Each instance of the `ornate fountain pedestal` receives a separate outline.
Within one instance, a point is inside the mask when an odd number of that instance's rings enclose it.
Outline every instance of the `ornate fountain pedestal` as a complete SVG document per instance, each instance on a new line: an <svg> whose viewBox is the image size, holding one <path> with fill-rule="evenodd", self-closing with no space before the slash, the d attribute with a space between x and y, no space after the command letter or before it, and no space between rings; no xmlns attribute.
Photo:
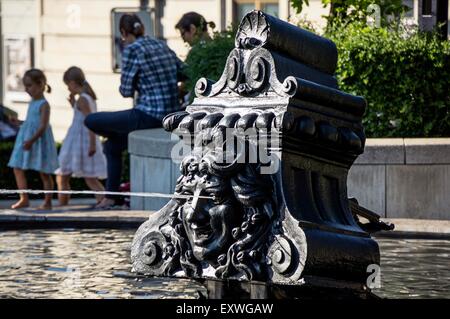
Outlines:
<svg viewBox="0 0 450 319"><path fill-rule="evenodd" d="M196 85L197 97L185 112L174 113L164 119L164 128L180 136L183 141L176 153L183 151L180 167L181 175L175 188L174 198L146 221L136 233L132 248L133 271L152 276L177 276L195 278L209 287L210 298L243 295L250 297L273 297L350 296L361 298L370 296L369 280L380 261L378 245L368 233L388 226L380 222L377 216L359 206L356 201L348 199L346 184L349 168L364 148L365 136L361 121L367 104L364 98L341 92L334 77L337 60L337 50L333 42L258 11L254 11L244 16L236 36L236 48L230 53L222 76L216 84L202 78ZM364 224L357 216L369 221Z"/></svg>

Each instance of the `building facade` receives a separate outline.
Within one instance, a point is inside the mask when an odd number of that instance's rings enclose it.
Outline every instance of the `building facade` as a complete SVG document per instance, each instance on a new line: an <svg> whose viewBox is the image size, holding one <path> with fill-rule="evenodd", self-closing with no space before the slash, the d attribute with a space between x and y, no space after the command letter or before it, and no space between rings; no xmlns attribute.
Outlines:
<svg viewBox="0 0 450 319"><path fill-rule="evenodd" d="M329 8L323 6L321 0L311 0L300 16L297 16L287 0L0 0L0 32L1 40L0 61L1 65L0 80L0 102L18 112L21 119L25 117L28 99L21 86L21 76L26 69L32 66L43 69L53 90L48 99L52 108L51 123L57 140L62 140L72 119L72 111L67 100L68 92L62 80L63 72L72 65L77 65L84 70L89 81L97 93L99 110L120 110L132 107L132 100L122 98L119 93L120 74L114 71L114 37L112 11L118 8L123 11L149 8L152 24L152 34L166 40L168 45L183 59L188 50L174 26L183 13L194 10L205 16L208 21L214 21L218 30L224 30L233 23L238 23L245 13L254 9L260 9L280 18L294 23L300 19L308 20L318 27L323 27L325 23L323 16L328 13ZM450 34L448 21L450 17L448 8L450 0L409 0L404 3L412 8L408 15L408 19L426 29L430 29L439 22L446 22L447 35Z"/></svg>

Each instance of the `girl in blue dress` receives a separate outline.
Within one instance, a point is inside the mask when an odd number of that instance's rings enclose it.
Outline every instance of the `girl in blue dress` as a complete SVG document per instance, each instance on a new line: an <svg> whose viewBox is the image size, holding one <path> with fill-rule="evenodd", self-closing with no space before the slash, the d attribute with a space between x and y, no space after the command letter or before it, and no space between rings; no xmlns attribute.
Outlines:
<svg viewBox="0 0 450 319"><path fill-rule="evenodd" d="M54 185L52 175L54 171L58 168L57 151L52 131L49 123L50 113L50 107L44 96L46 90L49 94L51 89L43 72L38 69L30 69L24 74L23 81L26 92L33 98L29 104L26 119L20 128L8 166L13 168L18 189L28 189L25 173L26 170L34 170L40 172L40 176L42 181L44 190L53 190ZM29 206L29 199L27 194L20 194L20 200L11 206L12 209L24 208ZM52 205L52 194L46 194L44 202L38 209L51 209Z"/></svg>

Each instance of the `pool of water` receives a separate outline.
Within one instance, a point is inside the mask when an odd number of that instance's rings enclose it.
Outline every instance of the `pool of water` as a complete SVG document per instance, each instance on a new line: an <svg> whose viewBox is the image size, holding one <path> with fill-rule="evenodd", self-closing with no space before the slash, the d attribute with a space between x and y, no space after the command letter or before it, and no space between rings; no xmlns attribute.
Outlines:
<svg viewBox="0 0 450 319"><path fill-rule="evenodd" d="M25 230L0 232L0 298L197 298L200 293L205 294L205 289L196 282L183 279L167 279L153 278L143 280L125 276L130 270L129 252L134 230L81 230L65 229L63 230ZM450 298L450 240L423 240L378 238L381 251L381 288L373 291L379 296L391 298Z"/></svg>
<svg viewBox="0 0 450 319"><path fill-rule="evenodd" d="M194 282L182 279L161 279L139 280L122 276L130 271L129 253L134 231L128 230L78 230L65 229L63 230L25 230L0 232L0 298L156 298L198 298L197 290L204 291L202 287Z"/></svg>
<svg viewBox="0 0 450 319"><path fill-rule="evenodd" d="M450 298L450 240L399 239L377 238L380 247L381 257L381 289L374 289L374 293L380 296L390 298Z"/></svg>

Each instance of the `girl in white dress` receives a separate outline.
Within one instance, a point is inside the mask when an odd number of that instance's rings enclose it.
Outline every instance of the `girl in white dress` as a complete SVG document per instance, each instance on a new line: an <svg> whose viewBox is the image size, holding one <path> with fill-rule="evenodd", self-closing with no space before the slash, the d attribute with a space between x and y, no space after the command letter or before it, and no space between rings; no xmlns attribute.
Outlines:
<svg viewBox="0 0 450 319"><path fill-rule="evenodd" d="M74 111L73 121L64 140L58 157L59 163L59 169L55 172L57 176L58 190L70 190L70 177L82 177L90 189L96 191L104 191L104 185L98 180L107 178L106 165L106 161L99 138L84 125L84 120L87 115L96 111L96 96L93 90L87 81L83 72L80 68L74 66L69 68L64 74L63 79L68 88L70 94L68 99ZM59 194L58 198L61 205L67 205L70 197L66 194ZM98 203L103 199L102 195L96 196ZM78 95L78 99L74 98Z"/></svg>

